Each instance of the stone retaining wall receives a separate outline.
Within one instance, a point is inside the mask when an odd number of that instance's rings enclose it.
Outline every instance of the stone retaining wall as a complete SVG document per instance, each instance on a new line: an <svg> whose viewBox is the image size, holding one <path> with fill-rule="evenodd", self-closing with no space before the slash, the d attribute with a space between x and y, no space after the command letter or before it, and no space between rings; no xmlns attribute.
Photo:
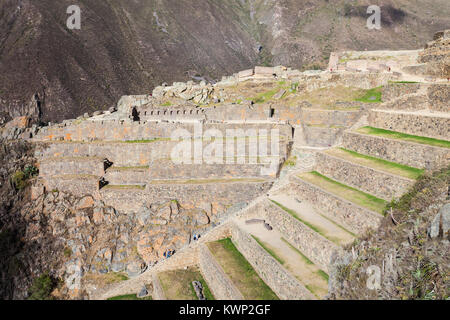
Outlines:
<svg viewBox="0 0 450 320"><path fill-rule="evenodd" d="M66 177L58 176L46 177L44 181L45 186L47 190L51 191L55 190L61 191L72 194L77 197L82 197L86 195L92 195L96 199L100 199L99 190L99 181L100 177L90 176L84 176L80 175L78 176L64 176Z"/></svg>
<svg viewBox="0 0 450 320"><path fill-rule="evenodd" d="M378 109L397 110L413 111L427 109L429 106L429 98L425 95L413 95L409 96L403 97L383 103L377 106Z"/></svg>
<svg viewBox="0 0 450 320"><path fill-rule="evenodd" d="M450 149L431 146L423 144L414 143L398 140L360 134L352 132L345 132L343 136L343 147L350 150L363 154L369 155L390 161L399 163L414 167L423 168L430 170L437 169L449 164L450 158Z"/></svg>
<svg viewBox="0 0 450 320"><path fill-rule="evenodd" d="M395 83L389 83L382 88L382 100L385 102L399 98L404 96L418 93L420 89L427 85L425 85L418 83L397 83L393 82Z"/></svg>
<svg viewBox="0 0 450 320"><path fill-rule="evenodd" d="M381 110L370 110L368 119L370 126L416 135L433 138L446 140L450 139L450 117L444 117L406 113L401 113L385 112Z"/></svg>
<svg viewBox="0 0 450 320"><path fill-rule="evenodd" d="M36 140L41 141L73 141L77 142L84 141L88 142L95 141L132 141L149 140L157 138L170 138L174 132L180 132L180 130L186 130L186 134L195 137L202 137L205 132L211 129L220 131L223 136L229 136L228 132L234 136L229 130L237 130L241 129L245 132L251 132L248 130L265 130L280 129L280 136L283 136L289 140L292 138L292 130L290 125L285 124L269 123L197 123L153 122L144 122L146 121L135 122L128 120L114 120L96 121L86 120L81 122L65 123L42 128L36 136Z"/></svg>
<svg viewBox="0 0 450 320"><path fill-rule="evenodd" d="M111 185L144 185L148 183L150 179L149 174L149 170L146 168L138 169L140 168L132 169L117 169L111 168L107 170L107 171L104 177L107 182Z"/></svg>
<svg viewBox="0 0 450 320"><path fill-rule="evenodd" d="M450 85L446 84L440 85L434 85L430 86L428 90L428 94L430 105L430 109L432 110L444 112L450 112Z"/></svg>
<svg viewBox="0 0 450 320"><path fill-rule="evenodd" d="M344 128L322 127L309 126L305 125L303 129L304 138L308 146L319 147L328 147L332 146L336 143L338 138L342 135L342 132L346 129Z"/></svg>
<svg viewBox="0 0 450 320"><path fill-rule="evenodd" d="M337 245L322 236L311 229L269 200L265 199L257 204L245 213L245 217L248 219L254 218L263 219L282 234L291 244L299 250L319 267L326 272L328 271L328 266L333 252L341 250Z"/></svg>
<svg viewBox="0 0 450 320"><path fill-rule="evenodd" d="M36 158L59 157L98 157L110 160L116 167L132 167L149 165L153 161L160 159L168 159L171 147L175 145L174 142L166 141L157 141L150 143L99 143L48 143L48 148L41 152L36 154Z"/></svg>
<svg viewBox="0 0 450 320"><path fill-rule="evenodd" d="M329 110L317 110L304 108L302 111L302 122L308 125L344 126L346 127L351 126L357 121L361 113L360 111L351 111Z"/></svg>
<svg viewBox="0 0 450 320"><path fill-rule="evenodd" d="M218 106L214 106L206 108L190 107L190 108L174 106L175 107L159 108L150 108L146 106L138 108L139 118L142 121L146 120L149 121L163 120L172 121L207 120L220 121L235 121L258 120L263 121L269 119L270 115L270 109L268 106L260 105L255 105L251 106L245 103L241 103L237 104L231 104Z"/></svg>
<svg viewBox="0 0 450 320"><path fill-rule="evenodd" d="M157 275L158 274L153 274L152 280L153 288L152 299L155 300L167 300L161 284Z"/></svg>
<svg viewBox="0 0 450 320"><path fill-rule="evenodd" d="M227 208L238 203L246 203L256 198L270 189L272 182L254 182L206 183L200 184L193 182L189 184L148 184L144 190L138 189L113 189L103 188L100 192L103 200L106 204L115 208L120 211L129 212L137 212L143 204L149 204L160 201L167 200L177 200L186 209L199 207L198 206L203 203L212 205L212 215L225 211Z"/></svg>
<svg viewBox="0 0 450 320"><path fill-rule="evenodd" d="M322 213L352 232L359 234L363 234L368 228L377 229L383 217L381 215L359 206L353 203L328 192L295 176L290 177L291 184L284 190L287 194L298 197L310 203Z"/></svg>
<svg viewBox="0 0 450 320"><path fill-rule="evenodd" d="M47 159L40 162L39 167L39 175L45 177L45 176L64 175L83 175L87 174L99 176L100 177L104 175L104 163L102 158L97 158L79 157L81 158L59 158Z"/></svg>
<svg viewBox="0 0 450 320"><path fill-rule="evenodd" d="M221 267L214 258L206 245L201 245L199 249L199 264L201 272L203 276L214 296L218 300L244 300L244 298L228 276L225 273Z"/></svg>
<svg viewBox="0 0 450 320"><path fill-rule="evenodd" d="M323 153L316 153L317 161L316 170L325 175L343 183L369 193L389 201L393 198L399 198L415 181L403 177L394 175L357 164L350 162L346 160Z"/></svg>
<svg viewBox="0 0 450 320"><path fill-rule="evenodd" d="M255 178L265 176L267 176L263 170L264 165L260 164L182 164L175 164L169 160L167 161L157 161L153 162L149 171L149 179L202 179L225 178ZM275 178L275 174L271 177Z"/></svg>
<svg viewBox="0 0 450 320"><path fill-rule="evenodd" d="M147 143L124 143L106 142L76 143L64 142L48 143L48 148L41 152L36 153L36 158L65 157L97 157L109 160L117 167L128 167L147 166L155 162L156 166L160 161L171 162L171 156L172 150L178 145L179 141L169 141L161 140ZM237 146L242 144L245 148L244 162L250 164L249 138L236 140L232 141L234 145L233 149L234 153L233 156L237 155ZM287 140L281 140L279 146L280 157L285 159L287 152ZM222 148L224 157L228 157L227 146L227 139L224 139ZM270 137L266 142L268 156L272 155L271 142ZM206 150L205 148L213 142L204 140L202 143L202 150ZM229 159L222 159L225 164ZM237 163L235 157L231 158ZM265 160L262 156L260 159ZM261 143L262 139L258 141ZM191 149L191 156L193 155Z"/></svg>
<svg viewBox="0 0 450 320"><path fill-rule="evenodd" d="M154 201L164 199L177 199L185 207L196 207L201 203L212 204L212 213L215 214L226 210L230 206L240 203L247 203L268 191L273 183L269 181L263 182L238 182L222 183L220 182L204 184L195 184L195 181L191 184L163 184L147 185L146 191L149 193L149 200Z"/></svg>
<svg viewBox="0 0 450 320"><path fill-rule="evenodd" d="M232 231L232 239L237 248L244 256L261 278L275 293L280 299L287 300L306 300L315 299L313 295L293 276L287 271L247 233L243 231L236 226L233 226Z"/></svg>

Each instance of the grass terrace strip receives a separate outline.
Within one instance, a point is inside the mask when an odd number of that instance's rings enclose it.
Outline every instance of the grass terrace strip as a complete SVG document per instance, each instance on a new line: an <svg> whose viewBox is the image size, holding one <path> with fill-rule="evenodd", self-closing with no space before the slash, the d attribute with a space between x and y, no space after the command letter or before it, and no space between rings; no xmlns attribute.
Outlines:
<svg viewBox="0 0 450 320"><path fill-rule="evenodd" d="M285 261L276 254L273 250L269 248L269 246L257 237L253 235L251 235L258 244L267 252L276 260L282 265L285 265Z"/></svg>
<svg viewBox="0 0 450 320"><path fill-rule="evenodd" d="M337 149L332 149L325 152L325 153L356 163L393 174L408 178L414 180L419 178L423 174L425 170L412 167L397 163L374 157L367 155L362 154L343 148L339 148Z"/></svg>
<svg viewBox="0 0 450 320"><path fill-rule="evenodd" d="M450 141L431 138L420 136L412 135L394 131L366 126L355 131L362 134L384 137L385 138L401 140L411 142L433 146L446 148L450 148Z"/></svg>
<svg viewBox="0 0 450 320"><path fill-rule="evenodd" d="M216 260L221 266L225 272L230 278L234 284L246 299L251 300L280 300L270 288L259 276L247 260L238 250L232 242L230 238L225 239L208 243L208 247Z"/></svg>
<svg viewBox="0 0 450 320"><path fill-rule="evenodd" d="M166 298L170 300L199 300L195 292L192 282L194 281L198 281L202 284L203 288L203 294L207 300L214 300L214 297L211 292L206 282L197 267L192 267L185 270L183 269L163 272L158 274L158 277L165 294Z"/></svg>
<svg viewBox="0 0 450 320"><path fill-rule="evenodd" d="M297 253L299 254L306 264L313 265L315 264L305 255L299 250L288 242L285 238L282 237L281 240L285 243L293 250Z"/></svg>
<svg viewBox="0 0 450 320"><path fill-rule="evenodd" d="M339 243L337 239L332 238L328 237L322 229L318 227L313 225L306 221L302 219L298 216L297 212L286 207L276 201L271 199L270 201L272 202L286 212L299 221L304 224L315 232L319 234L325 238L339 245Z"/></svg>
<svg viewBox="0 0 450 320"><path fill-rule="evenodd" d="M385 208L388 202L384 200L341 183L327 177L315 171L309 173L299 174L298 177L323 189L349 201L373 211L378 213L383 214Z"/></svg>

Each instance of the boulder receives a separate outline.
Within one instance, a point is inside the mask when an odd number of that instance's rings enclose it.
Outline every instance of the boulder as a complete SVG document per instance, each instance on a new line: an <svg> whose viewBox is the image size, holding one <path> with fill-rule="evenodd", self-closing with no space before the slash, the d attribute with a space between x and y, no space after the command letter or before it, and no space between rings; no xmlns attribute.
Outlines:
<svg viewBox="0 0 450 320"><path fill-rule="evenodd" d="M139 298L143 298L149 295L146 285L144 284L141 289L137 294L138 299Z"/></svg>

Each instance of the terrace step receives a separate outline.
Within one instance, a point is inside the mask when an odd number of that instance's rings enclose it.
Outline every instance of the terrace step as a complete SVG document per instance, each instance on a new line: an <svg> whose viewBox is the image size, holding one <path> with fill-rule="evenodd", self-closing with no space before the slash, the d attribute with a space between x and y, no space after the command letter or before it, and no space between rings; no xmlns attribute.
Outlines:
<svg viewBox="0 0 450 320"><path fill-rule="evenodd" d="M400 197L414 182L413 178L417 178L422 171L415 168L411 168L379 159L366 156L353 152L337 148L317 153L317 163L316 170L320 173L331 178L347 185L372 194L380 198L387 200Z"/></svg>
<svg viewBox="0 0 450 320"><path fill-rule="evenodd" d="M325 238L339 246L343 246L353 241L355 237L341 226L332 221L319 212L309 203L305 201L302 201L294 197L284 194L278 194L276 195L271 195L270 200L292 215L294 215L305 224Z"/></svg>
<svg viewBox="0 0 450 320"><path fill-rule="evenodd" d="M228 238L219 241L206 243L208 250L220 267L220 268L215 267L219 272L215 277L220 276L220 270L223 270L227 278L230 279L235 288L241 293L244 299L249 300L277 300L278 297L272 290L260 277L251 265L238 249L232 241ZM205 276L210 284L212 279ZM231 285L227 291L231 291Z"/></svg>
<svg viewBox="0 0 450 320"><path fill-rule="evenodd" d="M342 127L348 127L354 124L358 119L361 113L359 110L338 110L320 109L302 108L302 123L312 126L317 125L329 126Z"/></svg>
<svg viewBox="0 0 450 320"><path fill-rule="evenodd" d="M304 140L307 146L316 147L329 147L335 145L338 139L346 128L341 126L323 126L303 125L303 132Z"/></svg>
<svg viewBox="0 0 450 320"><path fill-rule="evenodd" d="M372 129L362 128L357 131L359 132L349 131L343 133L342 146L346 149L354 151L358 153L417 168L423 168L431 170L444 166L450 162L450 148L439 142L433 140L428 142L436 145L426 144L427 139L423 143L419 143L414 139L402 138L388 132L388 135L381 135L372 134Z"/></svg>
<svg viewBox="0 0 450 320"><path fill-rule="evenodd" d="M219 300L244 300L244 297L227 274L225 272L219 263L215 258L207 244L200 245L198 253L199 257L199 264L201 272L209 286L213 295Z"/></svg>
<svg viewBox="0 0 450 320"><path fill-rule="evenodd" d="M338 244L325 237L325 233L320 229L304 220L301 219L299 215L275 202L269 200L265 200L262 207L258 212L259 217L262 217L269 225L282 234L296 248L303 253L320 268L328 273L328 267L334 252L340 252L341 248ZM336 237L331 240L337 240L336 233L333 235ZM340 239L344 239L344 235L340 235Z"/></svg>
<svg viewBox="0 0 450 320"><path fill-rule="evenodd" d="M93 175L81 175L72 174L68 175L55 175L48 177L44 177L44 183L48 191L49 190L56 190L71 193L75 196L81 197L86 195L90 195L95 198L99 198L99 193L100 181L101 177Z"/></svg>
<svg viewBox="0 0 450 320"><path fill-rule="evenodd" d="M104 176L105 170L104 159L100 157L52 157L40 160L39 171L40 176L46 177L50 176L59 175L87 175Z"/></svg>
<svg viewBox="0 0 450 320"><path fill-rule="evenodd" d="M267 230L262 223L258 224L246 224L244 219L235 220L237 226L232 232L234 241L240 251L253 266L261 277L267 276L267 282L280 298L303 300L308 299L321 299L328 293L328 275L323 271L284 238L282 234L276 230Z"/></svg>
<svg viewBox="0 0 450 320"><path fill-rule="evenodd" d="M368 121L370 126L390 130L394 130L403 133L438 139L450 139L450 113L440 112L431 112L427 110L411 111L387 110L380 110L374 109L369 111Z"/></svg>
<svg viewBox="0 0 450 320"><path fill-rule="evenodd" d="M107 169L106 173L104 177L107 182L112 185L146 185L149 180L149 166L133 167L118 167L114 166Z"/></svg>
<svg viewBox="0 0 450 320"><path fill-rule="evenodd" d="M201 283L203 287L203 294L207 300L214 300L214 296L210 293L209 288L200 271L197 266L192 266L185 269L172 270L158 273L157 277L160 283L164 295L167 300L199 300L197 295L192 285L193 280Z"/></svg>
<svg viewBox="0 0 450 320"><path fill-rule="evenodd" d="M246 160L247 164L228 164L221 158L222 163L210 164L205 163L203 164L176 164L172 161L156 161L151 164L149 171L149 175L150 179L176 179L180 180L185 179L229 179L243 177L253 179L264 177L270 177L269 170L264 170L264 168L269 168L269 166L261 163L249 164ZM272 177L275 177L277 170L274 170Z"/></svg>
<svg viewBox="0 0 450 320"><path fill-rule="evenodd" d="M296 196L303 200L308 202L320 212L350 232L360 235L370 228L376 229L379 225L383 217L380 213L386 203L384 200L376 198L353 188L331 181L326 177L322 177L312 173L304 173L297 176L295 175L290 177L291 184L286 189L287 194Z"/></svg>

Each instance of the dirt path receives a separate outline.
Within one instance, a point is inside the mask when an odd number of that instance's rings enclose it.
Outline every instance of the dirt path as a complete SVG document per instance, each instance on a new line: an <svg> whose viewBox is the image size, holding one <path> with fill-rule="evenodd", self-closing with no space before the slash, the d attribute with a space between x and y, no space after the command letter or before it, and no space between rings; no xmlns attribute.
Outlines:
<svg viewBox="0 0 450 320"><path fill-rule="evenodd" d="M282 235L276 230L269 231L261 224L246 225L245 220L241 218L235 220L236 224L243 230L256 237L267 247L275 253L283 262L283 267L287 270L294 276L309 290L318 298L322 298L327 294L328 286L327 281L318 273L320 269L302 256L295 250L288 245L283 239Z"/></svg>
<svg viewBox="0 0 450 320"><path fill-rule="evenodd" d="M297 214L299 218L309 223L323 232L323 236L339 245L342 245L353 242L354 238L351 234L340 227L333 222L318 213L308 202L295 199L295 198L282 194L277 195L271 195L270 198L275 201L281 204L285 207L292 210Z"/></svg>

